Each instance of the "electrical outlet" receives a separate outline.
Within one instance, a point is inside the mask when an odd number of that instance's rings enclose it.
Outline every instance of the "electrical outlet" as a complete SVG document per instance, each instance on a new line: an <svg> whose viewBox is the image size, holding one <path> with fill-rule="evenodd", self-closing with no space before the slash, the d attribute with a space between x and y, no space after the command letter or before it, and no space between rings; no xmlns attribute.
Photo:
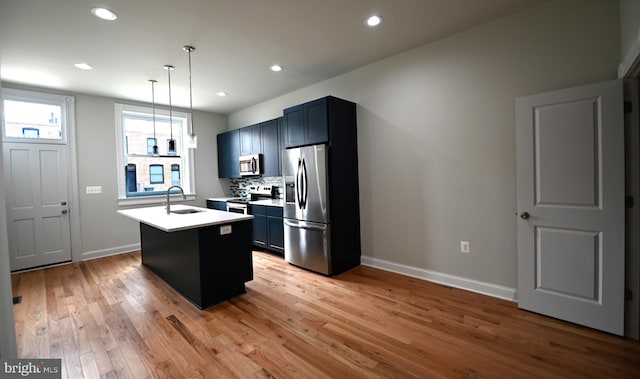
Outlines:
<svg viewBox="0 0 640 379"><path fill-rule="evenodd" d="M86 189L86 193L89 194L100 194L102 191L101 186L87 186Z"/></svg>
<svg viewBox="0 0 640 379"><path fill-rule="evenodd" d="M460 241L460 252L463 253L470 253L470 246L469 241Z"/></svg>

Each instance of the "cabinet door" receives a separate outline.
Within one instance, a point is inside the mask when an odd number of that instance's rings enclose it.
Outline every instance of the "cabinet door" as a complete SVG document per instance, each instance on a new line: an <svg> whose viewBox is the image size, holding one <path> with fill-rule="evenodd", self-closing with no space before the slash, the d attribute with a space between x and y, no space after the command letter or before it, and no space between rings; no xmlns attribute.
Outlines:
<svg viewBox="0 0 640 379"><path fill-rule="evenodd" d="M267 235L266 212L266 207L259 205L249 205L249 213L254 216L253 223L253 244L262 247L266 247L267 245L268 233Z"/></svg>
<svg viewBox="0 0 640 379"><path fill-rule="evenodd" d="M274 251L282 253L284 252L284 227L282 218L271 217L267 217L268 241L268 248Z"/></svg>
<svg viewBox="0 0 640 379"><path fill-rule="evenodd" d="M278 124L276 119L259 124L261 125L263 160L264 176L280 176L280 153L278 134Z"/></svg>
<svg viewBox="0 0 640 379"><path fill-rule="evenodd" d="M327 101L326 97L321 99L304 104L305 140L306 145L325 143L329 142L328 113Z"/></svg>
<svg viewBox="0 0 640 379"><path fill-rule="evenodd" d="M223 211L227 211L227 206L225 201L221 201L207 200L206 202L208 210L209 209L214 209Z"/></svg>
<svg viewBox="0 0 640 379"><path fill-rule="evenodd" d="M218 164L218 178L230 178L230 172L231 144L230 146L231 138L231 133L222 133L217 135L217 142Z"/></svg>
<svg viewBox="0 0 640 379"><path fill-rule="evenodd" d="M284 115L283 119L284 125L284 129L285 147L294 147L304 145L305 141L305 132L303 112L303 105L298 105L284 110Z"/></svg>
<svg viewBox="0 0 640 379"><path fill-rule="evenodd" d="M229 169L229 178L240 178L239 162L240 150L240 145L239 130L234 130L229 133L229 154L230 156L228 165Z"/></svg>
<svg viewBox="0 0 640 379"><path fill-rule="evenodd" d="M239 129L240 137L240 155L245 155L262 153L261 148L261 133L260 124L250 126Z"/></svg>

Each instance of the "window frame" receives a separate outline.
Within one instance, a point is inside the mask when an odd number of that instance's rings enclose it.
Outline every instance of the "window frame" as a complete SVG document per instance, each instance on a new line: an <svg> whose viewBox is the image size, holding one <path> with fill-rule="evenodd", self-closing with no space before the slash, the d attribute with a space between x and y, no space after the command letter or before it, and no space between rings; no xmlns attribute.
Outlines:
<svg viewBox="0 0 640 379"><path fill-rule="evenodd" d="M67 145L69 141L68 136L68 124L70 119L69 110L67 104L69 102L65 96L51 94L47 93L8 89L3 89L0 99L4 104L5 100L20 102L36 103L57 106L61 107L61 112L60 116L62 121L61 128L61 138L57 139L21 137L10 137L6 135L4 120L0 126L1 132L1 138L3 142L35 143L42 144L52 144Z"/></svg>
<svg viewBox="0 0 640 379"><path fill-rule="evenodd" d="M119 103L115 103L116 160L117 165L118 205L159 204L166 202L166 194L158 194L143 196L127 197L125 168L127 164L125 146L125 139L123 118L126 112L131 112L152 115L152 110L151 106L147 107ZM195 154L193 149L186 148L189 126L191 122L191 114L186 112L177 111L172 108L172 113L174 117L186 119L186 123L182 129L182 149L178 150L182 158L182 187L188 200L196 200L195 183ZM156 106L155 111L157 116L169 116L169 111ZM183 199L178 190L173 190L170 196Z"/></svg>

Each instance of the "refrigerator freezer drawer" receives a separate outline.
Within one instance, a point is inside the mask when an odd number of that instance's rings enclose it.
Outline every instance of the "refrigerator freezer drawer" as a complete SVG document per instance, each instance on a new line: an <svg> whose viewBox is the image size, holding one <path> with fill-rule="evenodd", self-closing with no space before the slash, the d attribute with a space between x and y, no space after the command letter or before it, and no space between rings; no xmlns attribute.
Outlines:
<svg viewBox="0 0 640 379"><path fill-rule="evenodd" d="M330 228L328 224L315 223L289 219L284 219L285 253L285 260L290 263L304 268L313 271L327 275L331 275Z"/></svg>

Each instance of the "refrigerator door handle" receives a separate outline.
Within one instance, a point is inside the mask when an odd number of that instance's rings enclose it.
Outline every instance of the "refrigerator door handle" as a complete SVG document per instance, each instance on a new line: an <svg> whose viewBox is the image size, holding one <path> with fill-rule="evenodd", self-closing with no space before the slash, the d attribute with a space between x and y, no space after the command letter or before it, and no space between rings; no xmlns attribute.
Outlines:
<svg viewBox="0 0 640 379"><path fill-rule="evenodd" d="M307 171L306 166L306 162L303 157L302 163L303 185L302 199L303 209L305 209L307 204L308 196L308 190L307 188L308 184Z"/></svg>
<svg viewBox="0 0 640 379"><path fill-rule="evenodd" d="M322 231L327 229L326 225L318 226L306 224L307 225L302 225L296 222L291 221L287 219L284 219L284 224L290 227L302 229L313 230L317 230Z"/></svg>
<svg viewBox="0 0 640 379"><path fill-rule="evenodd" d="M301 168L302 162L300 158L298 158L298 165L296 175L296 185L295 189L296 195L296 206L300 208L302 208L301 189Z"/></svg>

